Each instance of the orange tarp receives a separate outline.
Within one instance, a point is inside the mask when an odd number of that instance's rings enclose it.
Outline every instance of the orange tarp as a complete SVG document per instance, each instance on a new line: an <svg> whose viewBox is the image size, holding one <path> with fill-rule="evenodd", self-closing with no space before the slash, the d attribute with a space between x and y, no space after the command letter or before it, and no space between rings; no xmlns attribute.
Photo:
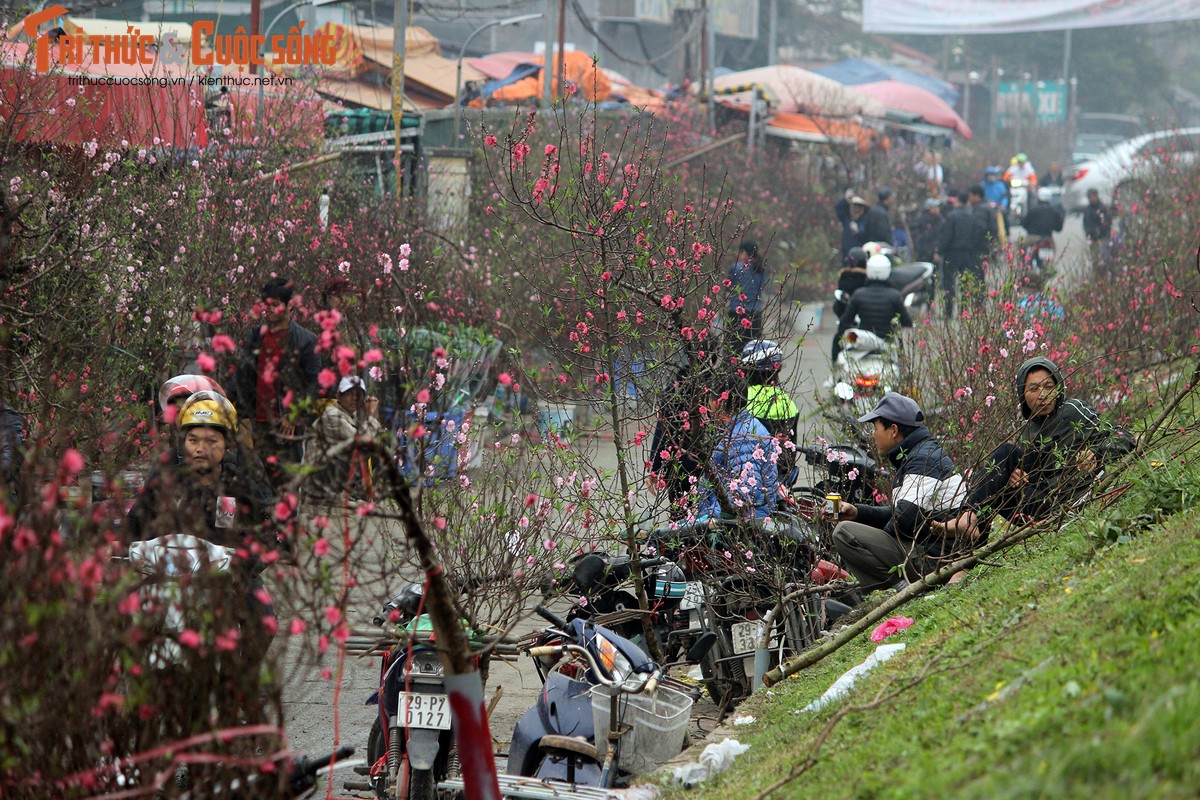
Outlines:
<svg viewBox="0 0 1200 800"><path fill-rule="evenodd" d="M612 88L611 82L601 69L596 66L591 56L581 51L568 51L564 53L566 78L569 86L573 84L577 92L590 102L607 99ZM528 77L496 91L490 98L496 101L514 101L540 98L544 94L544 70L537 75ZM553 68L556 74L552 86L552 96L557 97L561 96L556 62ZM532 63L544 64L544 55L537 55ZM478 105L476 100L472 105Z"/></svg>
<svg viewBox="0 0 1200 800"><path fill-rule="evenodd" d="M833 120L797 113L778 113L766 122L769 127L779 129L787 137L803 141L822 142L835 141L843 143L856 143L860 149L867 150L876 134L870 129L847 121Z"/></svg>

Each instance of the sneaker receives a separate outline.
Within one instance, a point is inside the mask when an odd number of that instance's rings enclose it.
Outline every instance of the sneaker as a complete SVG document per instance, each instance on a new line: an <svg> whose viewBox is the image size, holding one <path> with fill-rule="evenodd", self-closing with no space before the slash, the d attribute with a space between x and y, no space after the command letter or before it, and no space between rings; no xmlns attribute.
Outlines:
<svg viewBox="0 0 1200 800"><path fill-rule="evenodd" d="M909 581L902 579L895 583L892 588L893 588L894 592L898 593L904 590L909 587Z"/></svg>

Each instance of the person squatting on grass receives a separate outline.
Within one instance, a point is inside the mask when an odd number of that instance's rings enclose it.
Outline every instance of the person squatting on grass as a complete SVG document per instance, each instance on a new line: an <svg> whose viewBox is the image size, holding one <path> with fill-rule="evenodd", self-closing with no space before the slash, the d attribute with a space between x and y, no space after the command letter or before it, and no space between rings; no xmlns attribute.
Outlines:
<svg viewBox="0 0 1200 800"><path fill-rule="evenodd" d="M894 468L892 505L842 504L833 536L834 545L848 570L857 578L864 593L877 589L904 586L906 581L916 580L935 569L939 561L950 560L970 548L973 538L933 528L932 522L955 516L966 500L967 488L955 465L924 424L924 414L914 399L892 392L880 400L875 409L857 420L861 423L873 423L874 440L881 457L886 457Z"/></svg>
<svg viewBox="0 0 1200 800"><path fill-rule="evenodd" d="M977 531L986 532L996 515L1018 520L1050 518L1089 492L1103 466L1132 451L1135 443L1130 433L1102 420L1094 409L1081 401L1065 397L1065 381L1057 365L1045 357L1036 357L1025 361L1017 372L1014 388L1020 414L1025 421L1013 440L1001 444L989 456L973 478L964 513L939 528L973 537Z"/></svg>

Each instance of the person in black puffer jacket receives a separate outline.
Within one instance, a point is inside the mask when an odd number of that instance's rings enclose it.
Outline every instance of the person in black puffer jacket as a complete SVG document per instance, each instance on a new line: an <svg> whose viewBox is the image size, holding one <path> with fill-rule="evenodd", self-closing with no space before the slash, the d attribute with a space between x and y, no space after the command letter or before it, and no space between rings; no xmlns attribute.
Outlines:
<svg viewBox="0 0 1200 800"><path fill-rule="evenodd" d="M1134 450L1135 441L1128 432L1102 420L1093 408L1083 402L1065 397L1063 376L1056 364L1043 356L1024 361L1017 374L1014 387L1020 413L1025 421L1012 441L1003 443L990 454L975 477L967 503L968 510L945 528L959 531L986 530L995 516L1039 519L1051 516L1064 504L1075 502L1090 490L1103 466Z"/></svg>
<svg viewBox="0 0 1200 800"><path fill-rule="evenodd" d="M891 263L887 256L877 254L868 259L866 267L866 283L852 294L845 311L840 318L832 345L831 360L836 361L840 348L841 338L847 329L854 327L866 329L889 341L894 337L896 322L905 327L912 327L913 323L899 290L888 283L891 272Z"/></svg>
<svg viewBox="0 0 1200 800"><path fill-rule="evenodd" d="M858 419L859 423L873 422L875 445L894 467L892 505L842 504L833 537L834 545L845 566L859 581L863 592L902 584L930 573L940 561L953 559L970 547L974 540L968 535L960 537L931 523L955 518L966 500L967 488L953 462L924 425L924 415L916 402L902 394L888 393L872 412Z"/></svg>

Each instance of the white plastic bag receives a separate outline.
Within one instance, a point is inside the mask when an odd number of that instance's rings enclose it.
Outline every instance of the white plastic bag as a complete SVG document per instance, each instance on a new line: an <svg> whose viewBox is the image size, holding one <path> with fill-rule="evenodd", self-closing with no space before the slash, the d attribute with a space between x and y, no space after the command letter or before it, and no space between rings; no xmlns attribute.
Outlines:
<svg viewBox="0 0 1200 800"><path fill-rule="evenodd" d="M803 708L801 712L816 712L844 698L849 692L858 679L879 665L905 649L906 645L902 643L882 644L860 664L852 668L838 678L830 688L819 698Z"/></svg>
<svg viewBox="0 0 1200 800"><path fill-rule="evenodd" d="M686 787L691 788L700 783L725 770L731 765L736 757L749 749L750 745L742 744L735 739L727 738L718 743L709 744L702 752L697 763L689 764L673 769L673 781Z"/></svg>

